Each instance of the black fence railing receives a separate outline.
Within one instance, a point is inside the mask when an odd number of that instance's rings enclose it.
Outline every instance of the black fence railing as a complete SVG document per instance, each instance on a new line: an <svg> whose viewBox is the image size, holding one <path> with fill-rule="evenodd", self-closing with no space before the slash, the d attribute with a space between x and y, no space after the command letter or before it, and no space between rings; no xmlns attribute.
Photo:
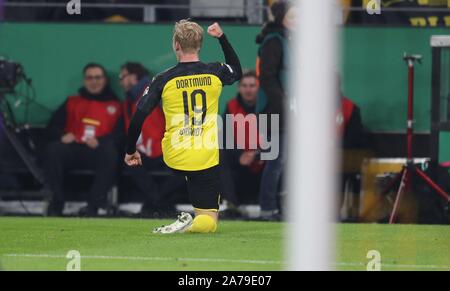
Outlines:
<svg viewBox="0 0 450 291"><path fill-rule="evenodd" d="M0 18L5 21L68 22L101 22L105 21L120 22L140 22L149 23L173 21L189 17L196 20L217 20L234 23L261 24L268 19L268 6L264 5L267 1L261 0L196 1L192 0L152 1L115 1L115 3L105 3L98 1L79 0L81 14L70 14L67 10L68 3L73 1L46 2L14 1L0 0ZM450 7L444 6L421 6L413 2L408 5L393 6L368 9L362 6L344 7L339 6L337 14L338 24L351 25L380 25L417 26L426 27L443 26L450 27Z"/></svg>
<svg viewBox="0 0 450 291"><path fill-rule="evenodd" d="M212 4L205 1L196 3L195 1L176 1L183 3L179 4L130 3L120 3L93 3L80 0L80 14L70 14L67 8L69 3L71 8L75 8L75 2L66 1L56 2L3 2L3 16L6 21L112 21L126 21L151 23L165 21L172 21L177 19L190 17L200 19L216 18L232 22L243 22L253 24L262 24L266 19L266 14L267 6L262 5L261 0L246 0L230 1L216 4Z"/></svg>

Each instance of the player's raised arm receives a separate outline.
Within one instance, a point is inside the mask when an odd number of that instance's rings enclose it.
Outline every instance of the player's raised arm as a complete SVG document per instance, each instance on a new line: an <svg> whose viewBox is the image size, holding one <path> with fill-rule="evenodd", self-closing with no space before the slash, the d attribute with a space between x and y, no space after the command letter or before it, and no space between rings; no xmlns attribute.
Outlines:
<svg viewBox="0 0 450 291"><path fill-rule="evenodd" d="M128 130L126 150L126 154L124 159L125 163L129 166L133 166L142 165L142 161L139 152L136 151L136 143L140 135L142 126L146 118L160 102L161 98L161 95L158 75L152 81L150 85L147 87L137 105L137 109L131 120Z"/></svg>
<svg viewBox="0 0 450 291"><path fill-rule="evenodd" d="M239 59L237 55L220 26L217 22L208 27L208 33L209 35L218 39L222 48L225 58L226 63L221 71L221 76L223 80L226 85L232 84L240 79L242 75L242 70L241 65Z"/></svg>

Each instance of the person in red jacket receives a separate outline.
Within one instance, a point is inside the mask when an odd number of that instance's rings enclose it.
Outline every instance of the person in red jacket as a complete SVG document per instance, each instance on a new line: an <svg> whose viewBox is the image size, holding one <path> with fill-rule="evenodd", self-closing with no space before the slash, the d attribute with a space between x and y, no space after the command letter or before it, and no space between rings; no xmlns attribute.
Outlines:
<svg viewBox="0 0 450 291"><path fill-rule="evenodd" d="M364 128L362 122L362 118L359 106L350 99L345 96L342 91L341 84L342 83L340 75L338 73L337 78L338 93L340 97L336 114L336 127L338 135L341 139L341 146L343 150L359 150L367 146L364 135Z"/></svg>
<svg viewBox="0 0 450 291"><path fill-rule="evenodd" d="M258 140L259 136L256 129L256 134L250 135L251 127L257 128L257 122L256 109L258 89L258 79L255 71L251 70L243 73L238 86L238 93L236 97L228 101L224 115L224 144L227 144L226 140L232 136L227 136L227 126L234 126L232 130L234 145L234 149L225 149L220 152L222 193L224 199L228 201L228 209L227 213L231 216L239 216L240 212L237 208L244 198L248 201L257 200L259 189L259 183L264 163L259 160ZM238 122L231 124L226 123L227 117L241 115L248 121L245 126L245 130L238 130ZM242 197L243 193L247 197Z"/></svg>
<svg viewBox="0 0 450 291"><path fill-rule="evenodd" d="M341 138L342 146L343 149L360 149L364 147L364 137L363 133L364 131L361 118L360 108L351 100L345 96L341 95L340 106L336 116L336 121L338 133Z"/></svg>
<svg viewBox="0 0 450 291"><path fill-rule="evenodd" d="M96 216L99 208L104 204L107 192L114 184L118 168L118 154L116 140L122 130L117 125L122 113L121 103L109 86L108 78L105 70L100 64L90 63L83 68L84 80L84 85L76 94L69 97L57 110L52 116L47 128L51 141L48 145L44 157L44 170L47 186L53 194L47 214L51 216L62 216L64 201L63 183L65 174L72 169L85 168L94 170L95 176L88 198L88 205L84 214L88 216Z"/></svg>
<svg viewBox="0 0 450 291"><path fill-rule="evenodd" d="M130 172L133 183L137 188L141 195L145 199L140 214L145 217L152 217L173 216L175 209L173 202L168 196L176 190L184 187L185 181L178 176L170 175L158 181L151 175L147 171L168 171L163 161L161 143L165 130L165 121L164 114L159 104L146 119L143 124L141 134L136 144L136 148L141 154L143 162L143 167L127 167L125 171ZM125 133L129 126L132 117L136 110L136 106L140 97L150 82L149 72L142 64L134 62L126 62L121 68L119 77L121 86L125 94L126 98L123 105Z"/></svg>

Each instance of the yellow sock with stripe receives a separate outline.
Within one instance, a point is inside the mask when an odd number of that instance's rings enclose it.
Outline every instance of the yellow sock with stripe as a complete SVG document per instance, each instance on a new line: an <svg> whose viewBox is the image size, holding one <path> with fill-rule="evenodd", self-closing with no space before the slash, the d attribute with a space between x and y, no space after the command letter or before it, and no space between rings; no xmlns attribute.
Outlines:
<svg viewBox="0 0 450 291"><path fill-rule="evenodd" d="M211 216L202 214L195 217L193 221L192 225L189 230L190 233L213 233L215 232L217 228L217 224L216 222Z"/></svg>

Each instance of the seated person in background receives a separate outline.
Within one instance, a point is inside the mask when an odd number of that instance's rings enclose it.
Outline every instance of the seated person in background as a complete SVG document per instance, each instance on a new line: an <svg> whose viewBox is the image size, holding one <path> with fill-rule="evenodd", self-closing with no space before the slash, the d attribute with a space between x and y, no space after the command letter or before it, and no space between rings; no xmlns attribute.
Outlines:
<svg viewBox="0 0 450 291"><path fill-rule="evenodd" d="M361 118L360 110L358 106L351 100L346 97L341 95L341 107L337 114L337 118L338 132L342 139L341 141L343 149L357 149L362 148L363 144L363 128Z"/></svg>
<svg viewBox="0 0 450 291"><path fill-rule="evenodd" d="M258 159L257 140L257 136L250 136L250 126L257 128L257 121L255 113L256 107L258 87L258 81L255 71L246 71L242 76L238 85L238 95L227 103L225 114L223 119L224 123L224 145L226 145L226 126L231 126L231 124L226 124L226 114L235 116L241 113L249 122L245 126L245 131L239 131L236 122L233 126L234 149L223 149L220 156L222 192L223 197L226 201L227 199L229 214L239 215L238 207L240 203L238 192L251 196L257 204L259 189L259 184L263 162ZM254 120L250 115L250 114L254 116Z"/></svg>
<svg viewBox="0 0 450 291"><path fill-rule="evenodd" d="M136 145L136 149L142 153L143 167L127 167L126 171L130 172L133 182L141 193L145 200L141 210L141 215L150 217L159 216L172 215L175 210L174 205L169 202L168 195L175 190L183 187L185 183L183 179L177 176L173 176L165 177L162 183L158 184L148 171L166 171L167 169L163 161L161 143L165 130L165 119L161 106L157 106L146 119L143 125L141 133ZM136 110L136 105L140 97L150 81L148 70L139 63L127 62L121 68L119 77L121 86L125 93L126 98L123 104L125 131L129 126L131 118Z"/></svg>
<svg viewBox="0 0 450 291"><path fill-rule="evenodd" d="M362 149L364 146L364 132L360 110L360 108L351 100L343 95L341 88L341 82L338 76L338 87L340 99L340 107L338 110L336 117L337 128L339 136L342 138L341 142L343 150L356 149Z"/></svg>
<svg viewBox="0 0 450 291"><path fill-rule="evenodd" d="M64 205L64 195L63 186L64 176L67 171L74 169L85 168L92 169L95 173L95 178L89 193L87 207L84 214L88 216L97 216L98 208L104 205L107 192L114 184L118 168L117 136L124 130L117 126L121 113L121 104L109 85L105 69L100 64L90 63L83 68L84 78L84 86L79 91L77 95L70 96L53 114L47 128L51 141L47 147L44 158L44 170L47 186L53 194L47 214L51 216L61 216Z"/></svg>
<svg viewBox="0 0 450 291"><path fill-rule="evenodd" d="M350 193L359 193L360 189L360 183L358 177L361 167L364 158L368 156L368 153L365 149L364 130L360 110L358 106L354 102L343 95L340 86L340 79L338 78L340 102L338 104L339 107L336 114L336 122L338 135L341 139L342 159L342 166L341 187L343 194L339 196L338 203L339 212L342 219L350 221L357 216L357 212L353 209L354 205L349 210L347 205L344 207L346 214L340 211L343 205L345 193L346 191L350 191Z"/></svg>

